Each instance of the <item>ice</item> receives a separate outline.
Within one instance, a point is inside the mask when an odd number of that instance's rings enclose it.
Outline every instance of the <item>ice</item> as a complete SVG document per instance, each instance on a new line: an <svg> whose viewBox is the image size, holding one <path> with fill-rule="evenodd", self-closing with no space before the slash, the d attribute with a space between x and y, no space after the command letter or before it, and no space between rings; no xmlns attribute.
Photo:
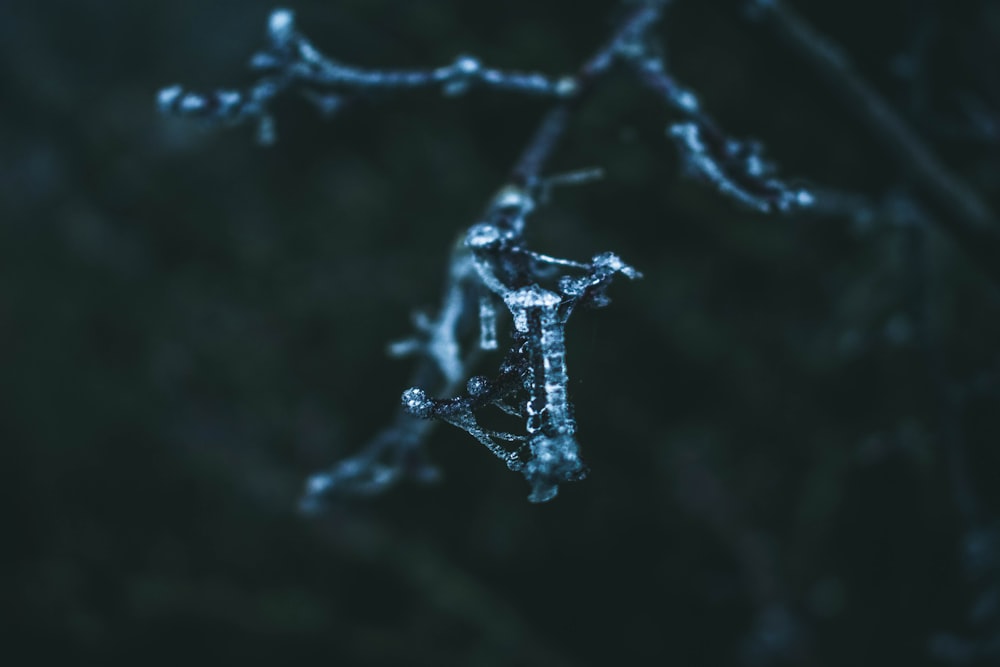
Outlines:
<svg viewBox="0 0 1000 667"><path fill-rule="evenodd" d="M485 295L480 298L479 305L480 335L480 348L484 350L495 350L498 346L496 324L496 310L490 297Z"/></svg>
<svg viewBox="0 0 1000 667"><path fill-rule="evenodd" d="M479 72L481 68L481 64L479 60L474 57L468 55L464 55L457 58L452 67L453 71L457 72L465 76L470 76Z"/></svg>
<svg viewBox="0 0 1000 667"><path fill-rule="evenodd" d="M161 113L165 113L172 109L177 100L183 94L183 88L179 85L175 85L159 90L157 97L157 106Z"/></svg>
<svg viewBox="0 0 1000 667"><path fill-rule="evenodd" d="M284 8L273 11L269 18L268 25L268 34L277 47L284 46L290 41L294 33L294 12Z"/></svg>
<svg viewBox="0 0 1000 667"><path fill-rule="evenodd" d="M490 390L491 385L488 379L485 376L479 375L470 378L466 385L466 390L469 395L473 397L478 397L486 394Z"/></svg>
<svg viewBox="0 0 1000 667"><path fill-rule="evenodd" d="M425 391L417 387L411 387L403 392L401 399L404 407L408 413L416 417L425 418L431 415L433 411L433 403L427 396Z"/></svg>

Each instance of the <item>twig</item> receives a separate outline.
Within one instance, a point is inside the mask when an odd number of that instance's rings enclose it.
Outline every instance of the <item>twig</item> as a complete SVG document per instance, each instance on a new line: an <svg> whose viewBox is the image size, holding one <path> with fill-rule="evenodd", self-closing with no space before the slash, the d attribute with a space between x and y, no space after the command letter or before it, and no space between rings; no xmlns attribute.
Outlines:
<svg viewBox="0 0 1000 667"><path fill-rule="evenodd" d="M462 360L457 347L458 332L470 329L477 312L483 321L494 321L489 298L473 279L474 262L470 250L473 230L461 235L452 253L450 274L438 318L421 326L429 335L423 349L438 352L423 354L416 373L392 424L379 432L359 453L308 479L300 507L310 512L321 507L325 499L339 494L368 495L380 492L407 477L427 482L436 478L436 471L427 463L423 443L430 431L429 417L437 417L466 429L511 467L531 477L530 465L521 460L523 453L507 452L497 440L511 440L506 434L491 433L479 427L471 413L484 402L485 389L475 392L465 404L459 399L436 400L427 398L425 390L416 387L428 387L434 395L452 396L459 387L459 379L479 356L475 350ZM650 2L634 8L602 47L583 64L574 77L562 79L562 102L547 112L511 170L508 184L500 189L487 208L485 219L472 229L505 230L511 251L521 252L512 246L523 237L524 221L545 185L541 177L546 164L566 132L573 112L601 77L609 71L625 44L635 41L661 16L661 2ZM554 481L542 474L534 483L533 500L545 500L555 495ZM518 377L509 369L504 382L493 385L493 392L507 391ZM489 332L482 333L482 349L496 346ZM583 474L578 464L564 475L563 481ZM479 300L479 308L459 307L463 302ZM443 348L451 349L451 356L443 361L439 352ZM508 288L499 280L493 290L499 294ZM420 344L406 341L405 348L420 348ZM599 278L602 286L616 271ZM587 298L595 296L597 287L590 287ZM571 299L562 307L568 317ZM485 378L472 378L469 387L478 379L485 386Z"/></svg>
<svg viewBox="0 0 1000 667"><path fill-rule="evenodd" d="M756 13L767 21L781 38L809 64L827 78L851 112L867 125L874 138L882 143L904 171L912 176L919 192L925 194L944 214L936 218L939 222L994 281L1000 283L1000 225L994 213L977 192L946 166L877 91L853 67L838 45L814 28L784 3L777 0L762 0L755 3Z"/></svg>

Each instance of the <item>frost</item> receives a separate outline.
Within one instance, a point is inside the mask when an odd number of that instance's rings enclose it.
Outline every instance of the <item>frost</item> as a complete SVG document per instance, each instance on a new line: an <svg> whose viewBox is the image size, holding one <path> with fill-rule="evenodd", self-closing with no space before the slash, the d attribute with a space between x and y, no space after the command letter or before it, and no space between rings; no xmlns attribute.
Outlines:
<svg viewBox="0 0 1000 667"><path fill-rule="evenodd" d="M410 415L445 421L468 432L511 468L522 473L531 487L529 501L542 503L556 496L560 484L585 478L587 470L580 458L573 410L569 400L565 337L567 319L578 305L603 306L610 302L605 292L616 274L635 280L642 275L613 252L598 253L587 263L549 256L524 247L519 233L527 213L535 210L534 200L521 189L503 189L494 199L488 219L472 225L464 238L481 284L502 299L513 320L512 343L495 379L477 376L468 380L464 397L432 399L416 387L404 393L403 404ZM523 419L523 436L483 428L476 416L477 410L496 408ZM490 296L480 298L480 327L494 320ZM542 286L556 269L583 273L556 277L557 291ZM493 344L493 333L484 336Z"/></svg>
<svg viewBox="0 0 1000 667"><path fill-rule="evenodd" d="M157 95L157 106L161 113L167 112L172 108L183 93L183 88L179 85L174 85L160 90Z"/></svg>
<svg viewBox="0 0 1000 667"><path fill-rule="evenodd" d="M574 77L561 77L556 83L555 91L560 96L565 97L569 97L577 93L579 89L578 83Z"/></svg>
<svg viewBox="0 0 1000 667"><path fill-rule="evenodd" d="M422 389L415 387L411 387L402 393L402 403L407 412L417 417L424 418L431 416L433 409L433 403L427 398L426 394Z"/></svg>
<svg viewBox="0 0 1000 667"><path fill-rule="evenodd" d="M459 57L456 61L453 66L456 71L464 75L472 75L478 72L482 66L479 60L471 56L465 55Z"/></svg>
<svg viewBox="0 0 1000 667"><path fill-rule="evenodd" d="M529 485L532 503L553 499L563 483L584 479L588 471L581 458L569 388L566 342L568 320L580 308L601 308L611 303L607 292L615 278L638 279L642 275L613 252L600 252L587 261L562 258L530 249L524 230L557 186L589 183L603 174L599 168L548 176L543 168L570 125L577 101L620 62L633 66L640 80L682 117L669 131L681 150L688 171L746 205L761 211L787 211L813 203L810 193L778 181L756 142L735 140L722 133L702 111L697 95L674 82L648 33L665 3L657 1L634 3L613 35L573 73L553 76L493 68L465 53L446 65L413 69L366 68L345 63L321 53L296 27L294 11L279 7L268 16L265 46L251 57L250 67L258 78L245 88L195 92L176 84L160 90L155 101L161 113L193 118L207 125L255 127L259 143L270 145L277 139L271 104L284 94L303 98L327 118L363 96L383 99L422 89L458 96L474 88L547 98L556 102L524 149L507 182L489 201L484 213L459 236L450 257L446 284L438 308L413 315L415 333L388 346L390 354L415 358L413 386L403 391L395 418L355 455L308 479L303 508L315 509L324 497L376 494L404 479L427 482L437 478L437 470L428 463L424 443L433 421L443 421L466 431L511 470L522 473ZM481 412L496 409L519 420L516 434L484 427ZM493 375L471 375L482 358L506 347ZM505 307L511 316L508 332L500 332L498 324Z"/></svg>
<svg viewBox="0 0 1000 667"><path fill-rule="evenodd" d="M291 42L294 32L294 12L287 9L277 9L270 15L268 23L268 34L273 43L277 46L282 46Z"/></svg>
<svg viewBox="0 0 1000 667"><path fill-rule="evenodd" d="M498 345L497 336L496 310L490 298L484 295L480 297L479 306L480 334L480 348L483 350L492 350L497 349Z"/></svg>
<svg viewBox="0 0 1000 667"><path fill-rule="evenodd" d="M699 111L699 103L697 98L692 92L685 90L681 90L674 98L677 104L686 111L691 112Z"/></svg>
<svg viewBox="0 0 1000 667"><path fill-rule="evenodd" d="M190 93L183 96L180 100L179 107L182 112L190 114L196 113L204 110L208 106L206 101L203 97Z"/></svg>
<svg viewBox="0 0 1000 667"><path fill-rule="evenodd" d="M673 124L668 128L668 132L680 149L686 170L693 176L711 184L721 193L732 198L746 206L764 213L775 212L786 212L811 205L813 201L812 195L805 190L791 187L772 176L774 168L762 158L760 145L755 142L723 139L711 125L691 121Z"/></svg>

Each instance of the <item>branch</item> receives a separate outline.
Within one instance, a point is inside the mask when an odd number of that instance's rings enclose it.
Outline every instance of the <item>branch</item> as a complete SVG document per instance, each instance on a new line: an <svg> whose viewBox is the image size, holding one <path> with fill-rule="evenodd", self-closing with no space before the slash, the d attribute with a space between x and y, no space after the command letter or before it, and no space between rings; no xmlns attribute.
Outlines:
<svg viewBox="0 0 1000 667"><path fill-rule="evenodd" d="M850 110L868 127L874 138L882 144L930 201L944 212L937 220L994 281L1000 283L1000 223L986 202L966 183L944 164L888 103L852 66L840 47L820 33L780 0L758 0L755 4L756 14L765 19L778 35L810 65L828 80Z"/></svg>
<svg viewBox="0 0 1000 667"><path fill-rule="evenodd" d="M454 248L443 303L436 319L422 318L418 325L427 339L410 339L392 348L398 353L420 352L421 361L391 425L378 433L359 453L308 479L301 503L303 510L314 511L332 496L377 494L408 477L423 481L435 480L437 471L428 465L423 445L435 418L466 430L512 469L523 473L532 486L531 501L544 502L555 496L559 482L581 479L587 471L578 458L572 409L566 396L563 326L576 304L606 305L605 289L616 273L635 279L640 274L609 252L596 256L590 264L560 260L529 251L523 244L525 221L559 178L542 179L543 169L567 130L572 113L628 45L640 38L660 16L662 2L648 2L633 9L606 42L579 69L575 76L562 78L562 102L547 113L510 171L509 183L500 188L488 206L483 219L461 235ZM496 348L495 314L497 296L516 318L512 347L493 381L479 375L468 380L463 398L429 399L427 388L435 395L453 396L481 351ZM525 419L528 434L521 436L493 431L480 427L473 412L490 404ZM536 282L556 265L586 271L585 278L564 277L557 292L541 289ZM461 354L461 332L470 330L477 314L480 320L479 349ZM511 452L504 446L510 442L522 443Z"/></svg>
<svg viewBox="0 0 1000 667"><path fill-rule="evenodd" d="M692 175L713 185L722 194L732 198L741 204L762 213L786 213L811 206L815 200L807 190L786 184L774 176L775 168L763 159L761 146L756 142L731 138L703 111L694 93L678 85L667 71L662 58L652 49L636 49L630 61L641 83L659 97L668 107L681 114L687 120L669 126L668 133L678 145L687 169Z"/></svg>

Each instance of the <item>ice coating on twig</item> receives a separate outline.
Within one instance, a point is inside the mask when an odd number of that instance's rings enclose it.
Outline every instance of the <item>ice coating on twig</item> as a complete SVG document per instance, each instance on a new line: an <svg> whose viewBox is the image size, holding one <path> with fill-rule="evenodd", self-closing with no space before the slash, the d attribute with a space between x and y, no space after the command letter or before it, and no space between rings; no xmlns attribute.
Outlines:
<svg viewBox="0 0 1000 667"><path fill-rule="evenodd" d="M355 454L308 480L303 504L312 510L330 497L377 494L406 478L427 481L438 475L427 462L424 444L433 422L443 421L463 429L530 483L530 500L541 503L554 497L562 483L582 479L587 471L580 458L566 359L566 325L579 306L598 308L610 303L607 291L616 276L635 279L642 276L613 252L598 253L589 262L562 258L530 249L525 234L527 223L556 187L591 182L603 173L597 168L545 176L545 165L571 125L573 114L588 93L610 72L634 75L682 119L670 128L690 173L714 185L718 191L761 212L786 212L811 204L811 194L777 179L757 143L732 139L722 132L704 112L695 93L675 83L649 33L665 3L659 0L633 3L612 35L573 74L556 76L491 68L474 55L464 54L440 67L419 69L368 69L340 62L320 52L298 29L293 11L277 8L268 18L265 47L251 58L250 66L259 78L247 88L225 88L202 94L176 84L160 90L155 101L161 112L223 126L253 123L262 144L276 139L270 107L277 96L292 93L304 98L325 116L333 115L368 94L431 90L455 97L477 88L548 98L554 101L509 174L508 183L497 192L480 218L461 234L452 252L439 308L414 315L415 334L389 346L390 354L415 358L416 370L393 421ZM510 433L484 427L478 412L494 408L522 420L523 433ZM470 375L479 357L507 346L495 375ZM508 335L498 328L504 308L511 315Z"/></svg>
<svg viewBox="0 0 1000 667"><path fill-rule="evenodd" d="M210 124L227 126L256 123L259 142L269 144L275 141L274 122L268 110L274 99L285 92L294 92L308 101L325 117L330 117L352 100L371 92L399 92L437 87L446 96L460 96L475 86L506 92L559 99L577 94L574 78L563 76L551 77L540 73L509 71L484 66L474 55L460 55L450 64L430 69L367 69L340 62L323 54L296 28L294 11L280 7L272 12L267 23L267 46L250 59L250 68L262 76L245 89L219 89L207 92L191 91L180 85L174 85L161 89L157 95L157 106L161 113L198 119Z"/></svg>
<svg viewBox="0 0 1000 667"><path fill-rule="evenodd" d="M470 251L480 280L510 312L513 324L511 346L494 380L477 376L468 382L464 397L433 399L417 386L403 393L403 408L414 417L443 420L467 431L512 469L522 473L531 487L529 501L544 502L556 496L560 484L585 478L587 470L580 458L574 416L568 393L565 329L570 314L581 304L598 307L609 304L606 289L616 274L635 280L641 275L612 252L597 254L589 264L533 252L523 245L521 233L527 214L534 210L534 201L528 191L506 188L495 197L486 219L472 226L466 235L466 246ZM523 419L523 436L483 429L474 413L491 405ZM555 279L556 289L541 287L554 268L583 273L577 276L567 274Z"/></svg>
<svg viewBox="0 0 1000 667"><path fill-rule="evenodd" d="M679 147L685 167L692 176L707 181L721 193L734 199L743 205L763 213L786 212L811 205L815 198L807 190L790 186L773 177L774 167L762 159L760 146L754 142L742 142L731 139L712 142L702 126L692 121L670 125L668 133Z"/></svg>
<svg viewBox="0 0 1000 667"><path fill-rule="evenodd" d="M640 46L626 54L640 81L684 120L670 125L666 134L674 140L679 149L684 167L688 174L711 185L721 194L762 213L789 213L813 205L814 197L807 189L791 185L777 178L774 166L763 159L763 149L757 142L736 139L727 135L706 113L694 93L678 84L667 69L661 56L653 48Z"/></svg>

